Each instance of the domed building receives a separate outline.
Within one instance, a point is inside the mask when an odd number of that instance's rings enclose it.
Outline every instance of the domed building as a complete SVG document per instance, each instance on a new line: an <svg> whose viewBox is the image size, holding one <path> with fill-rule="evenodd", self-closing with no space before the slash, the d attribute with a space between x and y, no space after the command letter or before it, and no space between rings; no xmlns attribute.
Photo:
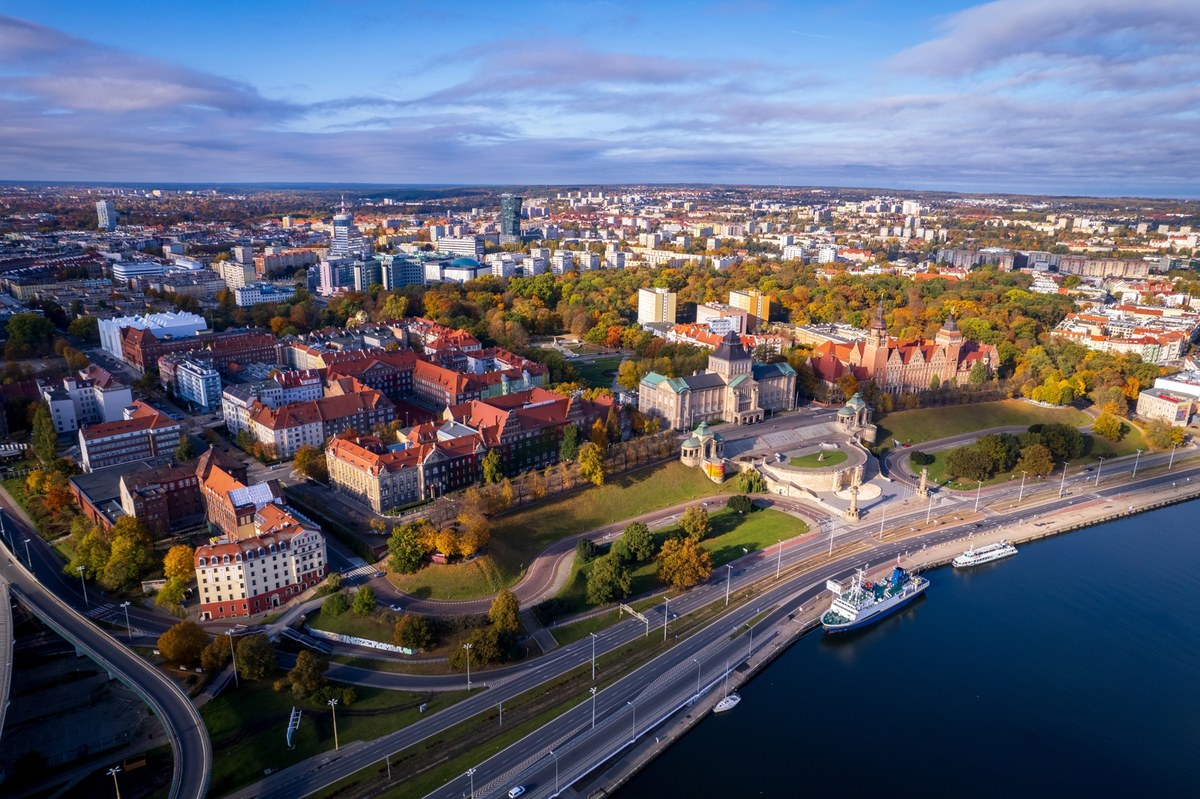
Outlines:
<svg viewBox="0 0 1200 799"><path fill-rule="evenodd" d="M707 476L715 482L723 482L725 474L723 449L725 441L720 434L712 431L706 422L701 422L689 437L681 445L681 462L686 466L702 468Z"/></svg>
<svg viewBox="0 0 1200 799"><path fill-rule="evenodd" d="M482 264L474 258L464 256L453 259L441 269L442 280L458 282L467 282L491 273L491 267Z"/></svg>
<svg viewBox="0 0 1200 799"><path fill-rule="evenodd" d="M846 404L837 411L836 418L838 425L849 434L857 437L865 443L872 444L876 442L877 427L871 421L872 409L863 399L857 391Z"/></svg>
<svg viewBox="0 0 1200 799"><path fill-rule="evenodd" d="M763 422L766 410L789 410L795 407L796 371L786 362L766 364L753 362L750 351L743 345L737 333L730 330L709 358L708 369L688 377L671 378L652 372L646 375L639 384L639 410L647 415L661 419L667 427L683 430L702 422L720 419L739 425Z"/></svg>

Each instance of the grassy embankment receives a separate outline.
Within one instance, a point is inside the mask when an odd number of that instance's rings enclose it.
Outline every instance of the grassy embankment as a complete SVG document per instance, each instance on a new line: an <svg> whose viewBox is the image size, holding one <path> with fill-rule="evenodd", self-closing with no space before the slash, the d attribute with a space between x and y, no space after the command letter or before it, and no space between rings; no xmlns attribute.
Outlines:
<svg viewBox="0 0 1200 799"><path fill-rule="evenodd" d="M660 508L733 489L731 485L720 486L711 482L698 470L685 467L676 460L618 476L601 487L589 487L494 519L487 554L466 563L447 565L428 565L413 575L391 575L390 579L402 591L423 598L458 600L484 597L516 582L535 556L557 540Z"/></svg>
<svg viewBox="0 0 1200 799"><path fill-rule="evenodd" d="M839 465L847 459L848 455L842 450L831 450L811 453L803 456L791 458L787 465L800 468L827 468Z"/></svg>

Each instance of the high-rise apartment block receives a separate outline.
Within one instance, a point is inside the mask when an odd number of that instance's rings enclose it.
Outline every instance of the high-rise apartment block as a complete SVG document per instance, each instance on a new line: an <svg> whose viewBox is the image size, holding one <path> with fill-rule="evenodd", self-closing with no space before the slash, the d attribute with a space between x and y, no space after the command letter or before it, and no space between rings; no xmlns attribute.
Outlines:
<svg viewBox="0 0 1200 799"><path fill-rule="evenodd" d="M117 228L118 217L115 205L111 200L101 200L96 203L96 207L98 220L98 227L103 230L112 231Z"/></svg>
<svg viewBox="0 0 1200 799"><path fill-rule="evenodd" d="M771 299L769 295L764 294L752 289L737 291L731 291L729 295L729 305L747 312L749 329L747 332L755 332L769 320Z"/></svg>
<svg viewBox="0 0 1200 799"><path fill-rule="evenodd" d="M499 224L499 231L501 236L512 236L519 237L521 233L521 227L520 223L521 215L522 197L511 194L503 194L501 198Z"/></svg>
<svg viewBox="0 0 1200 799"><path fill-rule="evenodd" d="M676 294L664 288L639 289L638 302L638 324L657 323L664 323L674 324L676 317Z"/></svg>

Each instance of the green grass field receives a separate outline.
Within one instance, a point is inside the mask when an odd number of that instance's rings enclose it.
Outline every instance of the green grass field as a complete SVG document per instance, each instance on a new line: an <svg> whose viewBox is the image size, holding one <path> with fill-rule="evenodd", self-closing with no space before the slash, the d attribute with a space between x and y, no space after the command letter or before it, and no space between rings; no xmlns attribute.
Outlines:
<svg viewBox="0 0 1200 799"><path fill-rule="evenodd" d="M395 622L400 615L377 607L373 613L365 617L359 616L349 609L339 615L331 615L319 609L309 614L306 623L313 628L335 633L359 637L390 643Z"/></svg>
<svg viewBox="0 0 1200 799"><path fill-rule="evenodd" d="M582 379L592 386L597 387L610 388L624 356L618 356L599 358L589 363L571 363Z"/></svg>
<svg viewBox="0 0 1200 799"><path fill-rule="evenodd" d="M423 598L454 600L483 597L515 582L533 558L554 541L660 508L727 490L709 480L699 470L686 467L676 460L619 476L600 487L590 487L498 518L494 521L486 555L464 564L426 566L413 575L392 575L391 580L402 591Z"/></svg>
<svg viewBox="0 0 1200 799"><path fill-rule="evenodd" d="M265 768L283 768L333 748L333 729L330 708L308 700L297 700L288 692L274 692L270 679L229 689L199 710L210 735L213 751L220 754L213 761L210 795L218 796L261 778ZM355 740L371 740L411 724L421 717L420 704L427 703L427 714L443 709L467 697L466 692L406 693L356 686L357 700L351 705L337 707L338 740L342 745ZM293 739L294 749L287 748L284 738L292 706L302 709L302 719Z"/></svg>
<svg viewBox="0 0 1200 799"><path fill-rule="evenodd" d="M848 456L845 452L837 450L810 453L803 456L791 458L788 462L790 466L802 468L826 468L838 465L845 461ZM824 459L820 460L823 455Z"/></svg>
<svg viewBox="0 0 1200 799"><path fill-rule="evenodd" d="M722 508L711 513L709 534L702 542L702 547L711 553L715 569L750 552L769 549L778 542L808 533L808 526L802 521L779 511L759 510L744 517ZM573 612L581 612L591 607L586 600L587 566L580 568L576 563L559 597L570 604ZM631 594L635 596L663 588L657 578L657 562L651 561L634 566ZM602 624L593 618L553 631L560 643L582 637L612 623L613 618ZM656 545L661 546L662 541L681 532L679 528L673 526L655 531Z"/></svg>
<svg viewBox="0 0 1200 799"><path fill-rule="evenodd" d="M994 402L913 410L889 413L877 422L879 428L878 439L881 451L892 448L894 439L915 445L931 440L997 427L1057 422L1081 426L1090 423L1091 416L1074 408L1046 408L1017 400L1003 400Z"/></svg>

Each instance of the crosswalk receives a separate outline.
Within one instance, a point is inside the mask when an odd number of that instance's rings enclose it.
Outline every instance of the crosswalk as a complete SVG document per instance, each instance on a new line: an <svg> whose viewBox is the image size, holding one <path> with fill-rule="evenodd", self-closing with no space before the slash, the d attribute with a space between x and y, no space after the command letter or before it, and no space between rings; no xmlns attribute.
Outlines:
<svg viewBox="0 0 1200 799"><path fill-rule="evenodd" d="M351 579L359 577L373 577L377 569L372 565L368 564L360 558L353 557L349 559L349 567L341 572L344 579Z"/></svg>
<svg viewBox="0 0 1200 799"><path fill-rule="evenodd" d="M145 631L135 627L130 630L126 630L126 620L122 608L118 605L111 603L104 603L88 609L84 615L95 621L104 621L112 624L119 628L120 634L139 636L146 635Z"/></svg>
<svg viewBox="0 0 1200 799"><path fill-rule="evenodd" d="M90 618L96 620L103 620L114 613L119 609L118 606L112 603L106 603L96 606L86 611L85 615Z"/></svg>

